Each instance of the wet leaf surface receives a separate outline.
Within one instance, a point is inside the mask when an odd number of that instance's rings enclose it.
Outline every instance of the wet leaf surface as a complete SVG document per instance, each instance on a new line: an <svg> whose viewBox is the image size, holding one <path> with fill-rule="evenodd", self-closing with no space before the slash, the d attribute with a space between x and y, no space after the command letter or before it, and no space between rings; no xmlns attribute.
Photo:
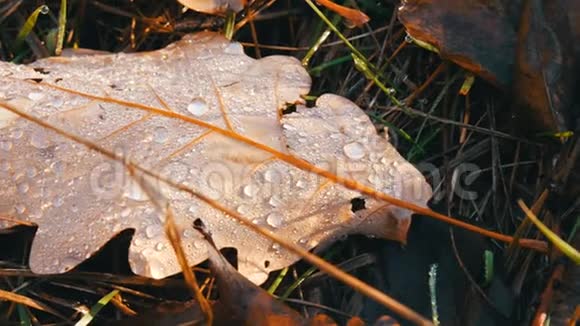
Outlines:
<svg viewBox="0 0 580 326"><path fill-rule="evenodd" d="M92 255L115 235L126 229L136 229L129 251L129 261L134 273L159 279L180 271L163 231L164 214L155 208L168 204L173 210L189 263L196 264L208 258L205 241L191 229L192 220L200 217L211 231L217 246L237 248L240 273L256 283L262 283L269 272L286 266L300 259L269 240L258 236L230 217L225 211L229 210L308 249L348 233L359 233L404 241L410 221L410 212L364 196L297 167L302 160L396 197L424 206L431 192L422 175L399 155L385 138L378 136L368 117L349 100L330 94L321 96L312 108L303 107L300 96L309 92L310 78L295 58L276 56L255 60L244 55L240 44L229 42L217 34L201 33L154 52L45 59L28 66L0 63L0 106L0 166L0 215L38 224L38 231L32 246L30 264L33 271L39 273L58 273L67 271ZM57 132L41 127L38 123L44 123L92 144L94 150ZM136 169L129 169L121 162L94 149L98 147L121 158ZM281 115L286 103L298 103L295 113ZM362 198L365 208L352 210L352 198ZM203 195L203 201L193 197L192 192ZM14 112L29 115L29 119L22 118Z"/></svg>

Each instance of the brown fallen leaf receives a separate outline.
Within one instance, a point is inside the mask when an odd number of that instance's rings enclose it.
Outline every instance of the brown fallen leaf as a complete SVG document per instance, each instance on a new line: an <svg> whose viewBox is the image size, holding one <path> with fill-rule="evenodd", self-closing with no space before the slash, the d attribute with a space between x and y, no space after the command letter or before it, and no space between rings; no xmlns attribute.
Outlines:
<svg viewBox="0 0 580 326"><path fill-rule="evenodd" d="M517 33L510 24L508 14L504 9L502 1L484 0L404 0L398 10L398 17L411 36L436 47L444 58L449 59L466 69L474 72L495 84L506 87L512 82L513 59L515 55Z"/></svg>
<svg viewBox="0 0 580 326"><path fill-rule="evenodd" d="M550 1L524 0L520 16L515 68L514 90L519 101L524 105L524 109L532 108L533 114L522 113L522 116L531 118L535 125L547 130L552 130L560 132L574 128L573 116L580 116L580 107L573 107L579 79L578 72L580 65L580 52L575 53L574 45L580 41L580 37L574 38L569 19L569 14L575 11L580 15L580 4L571 2L565 7L561 1Z"/></svg>
<svg viewBox="0 0 580 326"><path fill-rule="evenodd" d="M580 14L580 2L573 0L550 1L532 0L405 0L398 10L398 17L412 37L437 47L442 57L448 59L469 70L507 91L515 92L516 101L523 105L521 116L532 121L532 124L521 124L543 130L562 131L574 128L575 120L579 115L578 102L574 103L580 65L580 25L578 21Z"/></svg>
<svg viewBox="0 0 580 326"><path fill-rule="evenodd" d="M229 324L266 325L303 325L307 322L299 313L290 308L286 305L276 300L267 292L252 283L236 271L233 267L218 250L208 232L202 224L201 220L196 220L196 228L202 235L208 243L209 261L212 274L216 279L217 286L219 293L219 300L223 310L221 314L228 317Z"/></svg>
<svg viewBox="0 0 580 326"><path fill-rule="evenodd" d="M216 34L201 33L154 52L45 59L26 67L0 62L0 75L5 81L0 87L0 165L0 215L38 224L38 231L32 245L30 264L33 271L39 273L57 273L69 270L91 255L122 230L132 228L136 230L129 252L130 265L136 274L160 278L179 272L179 266L163 232L164 216L155 207L170 205L184 244L188 262L193 265L207 259L205 243L190 227L193 218L203 218L219 248L232 247L238 250L240 272L255 283L262 283L270 271L287 266L300 258L268 239L258 236L225 213L231 211L307 250L348 233L360 233L404 241L410 221L410 212L350 190L303 168L312 166L410 202L424 206L432 192L420 173L400 156L385 138L379 137L366 114L348 100L331 94L320 96L315 107L308 108L298 104L296 113L281 115L286 103L300 103L300 96L309 90L310 78L297 59L277 56L254 60L244 55L242 47ZM134 173L128 173L125 164L130 164ZM192 193L200 194L202 200L192 197ZM152 192L159 203L150 199Z"/></svg>

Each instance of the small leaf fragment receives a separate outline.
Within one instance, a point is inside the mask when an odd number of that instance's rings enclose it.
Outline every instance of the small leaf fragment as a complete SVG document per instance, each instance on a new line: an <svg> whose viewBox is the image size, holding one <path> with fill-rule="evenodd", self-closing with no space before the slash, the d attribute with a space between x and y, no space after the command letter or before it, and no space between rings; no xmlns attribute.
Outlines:
<svg viewBox="0 0 580 326"><path fill-rule="evenodd" d="M330 0L316 0L316 2L346 19L356 27L360 27L367 23L370 19L368 16L359 10L354 9L343 6L336 3Z"/></svg>

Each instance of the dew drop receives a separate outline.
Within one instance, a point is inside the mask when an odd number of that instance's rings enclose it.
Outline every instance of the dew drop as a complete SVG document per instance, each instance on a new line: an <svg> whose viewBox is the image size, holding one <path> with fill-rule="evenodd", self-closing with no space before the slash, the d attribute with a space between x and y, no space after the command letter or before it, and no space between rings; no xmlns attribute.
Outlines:
<svg viewBox="0 0 580 326"><path fill-rule="evenodd" d="M266 221L268 225L274 228L277 228L281 226L283 221L283 218L281 214L276 212L272 212L267 216Z"/></svg>
<svg viewBox="0 0 580 326"><path fill-rule="evenodd" d="M48 6L46 5L42 5L40 9L40 13L45 15L49 13L50 10Z"/></svg>
<svg viewBox="0 0 580 326"><path fill-rule="evenodd" d="M6 160L0 160L0 170L2 171L6 171L6 172L10 170L11 166L10 162Z"/></svg>
<svg viewBox="0 0 580 326"><path fill-rule="evenodd" d="M365 156L365 151L364 146L357 142L353 142L344 146L343 149L346 156L357 161Z"/></svg>
<svg viewBox="0 0 580 326"><path fill-rule="evenodd" d="M150 239L151 239L161 234L161 227L158 225L150 225L146 227L145 232L147 238Z"/></svg>
<svg viewBox="0 0 580 326"><path fill-rule="evenodd" d="M149 266L149 270L151 277L155 279L159 279L163 277L165 273L164 274L164 269L163 265L158 259L154 258L148 258ZM146 257L150 257L154 254L152 253L149 252L145 253L141 253Z"/></svg>
<svg viewBox="0 0 580 326"><path fill-rule="evenodd" d="M268 182L276 182L278 179L278 174L276 170L274 169L269 169L264 172L264 179Z"/></svg>
<svg viewBox="0 0 580 326"><path fill-rule="evenodd" d="M12 146L12 142L6 141L0 141L0 150L7 151L11 150L13 145Z"/></svg>
<svg viewBox="0 0 580 326"><path fill-rule="evenodd" d="M33 133L30 138L30 144L34 147L38 149L45 149L49 147L50 143L46 136L46 134L44 134L37 132L38 133Z"/></svg>
<svg viewBox="0 0 580 326"><path fill-rule="evenodd" d="M16 212L19 214L23 214L26 210L26 206L25 206L22 204L16 204L15 207Z"/></svg>
<svg viewBox="0 0 580 326"><path fill-rule="evenodd" d="M196 213L198 209L197 205L191 205L188 209L189 212L193 214L195 214Z"/></svg>
<svg viewBox="0 0 580 326"><path fill-rule="evenodd" d="M205 244L204 241L200 240L196 240L193 242L193 246L198 249L199 249L203 248Z"/></svg>
<svg viewBox="0 0 580 326"><path fill-rule="evenodd" d="M64 169L63 162L61 161L55 161L51 163L49 167L51 171L55 173L57 175L62 175Z"/></svg>
<svg viewBox="0 0 580 326"><path fill-rule="evenodd" d="M208 198L213 199L211 200L216 200L220 199L222 195L221 194L219 191L213 189L209 189L206 194Z"/></svg>
<svg viewBox="0 0 580 326"><path fill-rule="evenodd" d="M23 135L24 134L22 130L18 128L16 128L11 131L10 136L13 139L20 139Z"/></svg>
<svg viewBox="0 0 580 326"><path fill-rule="evenodd" d="M138 246L138 247L143 245L144 244L144 240L142 238L138 237L135 237L133 241L133 245Z"/></svg>
<svg viewBox="0 0 580 326"><path fill-rule="evenodd" d="M161 242L157 243L155 246L155 250L160 251L162 251L165 247L165 245Z"/></svg>
<svg viewBox="0 0 580 326"><path fill-rule="evenodd" d="M250 210L250 207L246 205L241 205L237 207L237 212L243 215L247 214Z"/></svg>
<svg viewBox="0 0 580 326"><path fill-rule="evenodd" d="M272 207L280 207L278 206L282 205L282 201L279 196L275 195L271 196L268 202Z"/></svg>
<svg viewBox="0 0 580 326"><path fill-rule="evenodd" d="M367 178L370 183L376 186L377 185L380 183L381 179L378 175L374 174L372 174L367 177L369 178Z"/></svg>
<svg viewBox="0 0 580 326"><path fill-rule="evenodd" d="M129 216L131 214L132 210L132 209L128 207L124 209L123 209L120 214L121 217L125 218Z"/></svg>
<svg viewBox="0 0 580 326"><path fill-rule="evenodd" d="M25 194L29 191L30 187L28 183L24 182L17 185L18 192L19 191L21 194Z"/></svg>
<svg viewBox="0 0 580 326"><path fill-rule="evenodd" d="M26 171L26 173L29 178L33 178L37 175L38 171L35 167L29 167Z"/></svg>
<svg viewBox="0 0 580 326"><path fill-rule="evenodd" d="M295 185L296 185L297 188L304 189L306 188L306 181L301 179L302 180L298 180Z"/></svg>
<svg viewBox="0 0 580 326"><path fill-rule="evenodd" d="M229 54L238 55L242 53L243 53L243 48L241 44L236 42L231 42L233 43L229 43L224 49L224 53Z"/></svg>
<svg viewBox="0 0 580 326"><path fill-rule="evenodd" d="M189 229L185 229L182 234L183 236L183 238L191 238L193 235L193 231Z"/></svg>
<svg viewBox="0 0 580 326"><path fill-rule="evenodd" d="M53 206L58 208L62 206L64 202L64 198L61 196L57 196L53 199L52 204Z"/></svg>
<svg viewBox="0 0 580 326"><path fill-rule="evenodd" d="M159 126L155 128L153 134L153 140L157 143L161 144L166 142L168 140L169 136L169 132L167 128L162 126Z"/></svg>
<svg viewBox="0 0 580 326"><path fill-rule="evenodd" d="M187 109L190 113L196 116L200 116L207 112L209 108L207 103L202 99L201 98L197 98L193 100L192 100L190 104L188 104Z"/></svg>
<svg viewBox="0 0 580 326"><path fill-rule="evenodd" d="M128 198L137 201L145 201L149 198L145 192L141 187L136 181L131 181L129 184L128 188L125 190L124 195Z"/></svg>
<svg viewBox="0 0 580 326"><path fill-rule="evenodd" d="M248 197L252 197L256 195L259 189L255 184L249 184L243 187L243 193Z"/></svg>
<svg viewBox="0 0 580 326"><path fill-rule="evenodd" d="M41 99L45 96L45 94L41 92L32 92L28 94L28 98L33 101L37 101Z"/></svg>

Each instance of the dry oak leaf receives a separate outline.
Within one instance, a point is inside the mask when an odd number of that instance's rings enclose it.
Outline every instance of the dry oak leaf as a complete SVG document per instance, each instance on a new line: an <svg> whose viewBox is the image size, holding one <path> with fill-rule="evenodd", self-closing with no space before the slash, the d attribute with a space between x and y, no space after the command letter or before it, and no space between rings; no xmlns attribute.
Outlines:
<svg viewBox="0 0 580 326"><path fill-rule="evenodd" d="M207 259L206 243L192 228L192 220L201 217L219 248L237 248L239 272L255 283L263 282L269 272L287 266L300 258L248 229L211 203L217 203L307 249L347 234L357 233L405 241L411 212L359 194L286 162L272 153L288 154L396 197L424 206L431 195L431 189L421 174L401 157L386 139L379 136L363 111L347 99L329 94L321 96L313 108L298 104L296 113L281 115L286 103L301 103L300 95L308 93L312 81L297 59L284 56L272 56L257 60L244 55L242 46L212 32L189 36L161 50L143 53L43 59L26 67L0 62L0 215L36 223L38 228L31 250L30 267L36 273L61 273L72 268L94 253L122 230L135 229L129 252L130 265L135 273L160 279L181 271L163 231L164 217L158 205L170 205L180 230L189 263L193 265ZM22 112L124 158L119 161L22 117ZM132 170L132 175L122 160L155 173L158 178ZM235 137L252 140L276 150L268 152ZM205 196L203 201L182 189L183 187ZM144 106L157 108L162 113L143 110Z"/></svg>

